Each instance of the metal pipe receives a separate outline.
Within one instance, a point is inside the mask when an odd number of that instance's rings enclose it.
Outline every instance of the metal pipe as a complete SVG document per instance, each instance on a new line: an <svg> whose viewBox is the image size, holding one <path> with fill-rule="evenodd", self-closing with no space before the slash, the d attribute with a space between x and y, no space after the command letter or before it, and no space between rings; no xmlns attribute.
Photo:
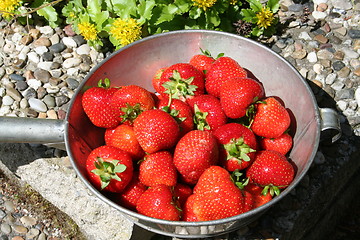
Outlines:
<svg viewBox="0 0 360 240"><path fill-rule="evenodd" d="M64 120L48 119L27 118L21 117L0 117L0 142L15 143L39 143L43 144L50 143L60 143L64 142Z"/></svg>

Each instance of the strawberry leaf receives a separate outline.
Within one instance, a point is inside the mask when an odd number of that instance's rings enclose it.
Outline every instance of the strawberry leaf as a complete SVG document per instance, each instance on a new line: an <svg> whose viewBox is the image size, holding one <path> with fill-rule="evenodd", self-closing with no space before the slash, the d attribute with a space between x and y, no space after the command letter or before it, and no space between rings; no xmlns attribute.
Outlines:
<svg viewBox="0 0 360 240"><path fill-rule="evenodd" d="M162 86L166 89L165 92L166 93L170 95L170 97L177 99L181 99L189 95L194 95L194 93L198 87L195 85L191 84L194 78L195 77L191 77L187 79L182 78L179 72L175 70L173 72L172 78L171 76L170 81L165 82Z"/></svg>
<svg viewBox="0 0 360 240"><path fill-rule="evenodd" d="M197 127L198 130L209 130L211 129L209 124L208 123L206 119L208 115L208 112L201 112L201 111L195 103L194 105L194 122Z"/></svg>
<svg viewBox="0 0 360 240"><path fill-rule="evenodd" d="M107 187L112 179L119 181L122 181L120 177L117 174L125 171L127 167L123 164L119 164L119 160L113 160L110 162L105 161L100 157L98 157L96 162L95 160L94 165L96 169L92 170L91 172L100 177L101 183L101 189L103 189Z"/></svg>
<svg viewBox="0 0 360 240"><path fill-rule="evenodd" d="M121 111L125 113L122 116L121 114L121 119L122 119L121 123L123 123L127 121L129 121L132 123L143 110L141 109L141 105L138 103L137 103L133 106L129 105L131 104L126 103L126 107L121 108Z"/></svg>
<svg viewBox="0 0 360 240"><path fill-rule="evenodd" d="M234 158L239 160L240 161L246 161L246 162L250 161L250 156L249 158L248 153L254 152L257 151L253 149L248 145L244 142L244 138L242 137L241 137L237 139L231 139L229 143L223 145L227 153L227 160L232 159Z"/></svg>

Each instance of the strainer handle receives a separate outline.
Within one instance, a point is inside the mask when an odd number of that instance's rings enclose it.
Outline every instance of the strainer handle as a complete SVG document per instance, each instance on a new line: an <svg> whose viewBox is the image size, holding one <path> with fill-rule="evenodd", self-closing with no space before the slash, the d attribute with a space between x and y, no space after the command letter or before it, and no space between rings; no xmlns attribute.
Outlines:
<svg viewBox="0 0 360 240"><path fill-rule="evenodd" d="M319 108L321 120L321 127L320 125L321 131L321 139L322 141L326 140L330 140L332 144L333 143L336 142L341 136L341 128L339 114L334 109L330 108Z"/></svg>
<svg viewBox="0 0 360 240"><path fill-rule="evenodd" d="M60 144L64 143L64 129L65 124L64 120L48 119L29 118L21 117L0 117L0 142L15 143L29 143L52 144Z"/></svg>

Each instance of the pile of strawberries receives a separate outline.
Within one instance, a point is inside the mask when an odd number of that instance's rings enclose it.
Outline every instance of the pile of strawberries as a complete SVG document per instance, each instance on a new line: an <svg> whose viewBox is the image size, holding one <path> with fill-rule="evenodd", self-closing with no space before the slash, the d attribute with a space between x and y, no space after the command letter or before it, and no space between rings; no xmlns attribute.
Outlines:
<svg viewBox="0 0 360 240"><path fill-rule="evenodd" d="M206 221L226 218L240 214L265 204L278 194L292 182L295 174L295 166L288 160L287 155L292 146L292 137L288 133L291 121L289 113L280 99L275 96L267 96L261 83L233 59L222 55L213 58L206 51L193 56L187 63L177 63L154 71L152 82L155 92L151 92L137 85L131 85L111 87L108 79L100 80L98 86L90 88L83 94L82 103L84 111L95 126L105 128L104 145L93 150L87 158L86 167L89 181L111 199L122 206L150 217L174 221Z"/></svg>

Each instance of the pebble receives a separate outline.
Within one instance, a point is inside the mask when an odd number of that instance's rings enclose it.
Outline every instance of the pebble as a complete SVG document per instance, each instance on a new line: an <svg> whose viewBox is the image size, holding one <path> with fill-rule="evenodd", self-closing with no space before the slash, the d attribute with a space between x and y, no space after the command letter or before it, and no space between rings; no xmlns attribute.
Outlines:
<svg viewBox="0 0 360 240"><path fill-rule="evenodd" d="M77 46L77 44L75 40L71 37L64 37L62 40L63 44L69 48L76 48Z"/></svg>
<svg viewBox="0 0 360 240"><path fill-rule="evenodd" d="M57 53L59 53L65 50L66 48L66 47L62 42L58 42L60 43L57 43L49 47L50 52Z"/></svg>
<svg viewBox="0 0 360 240"><path fill-rule="evenodd" d="M28 101L30 108L31 108L36 111L39 112L46 112L47 110L47 105L46 107L45 103L38 99L34 98L30 98Z"/></svg>

